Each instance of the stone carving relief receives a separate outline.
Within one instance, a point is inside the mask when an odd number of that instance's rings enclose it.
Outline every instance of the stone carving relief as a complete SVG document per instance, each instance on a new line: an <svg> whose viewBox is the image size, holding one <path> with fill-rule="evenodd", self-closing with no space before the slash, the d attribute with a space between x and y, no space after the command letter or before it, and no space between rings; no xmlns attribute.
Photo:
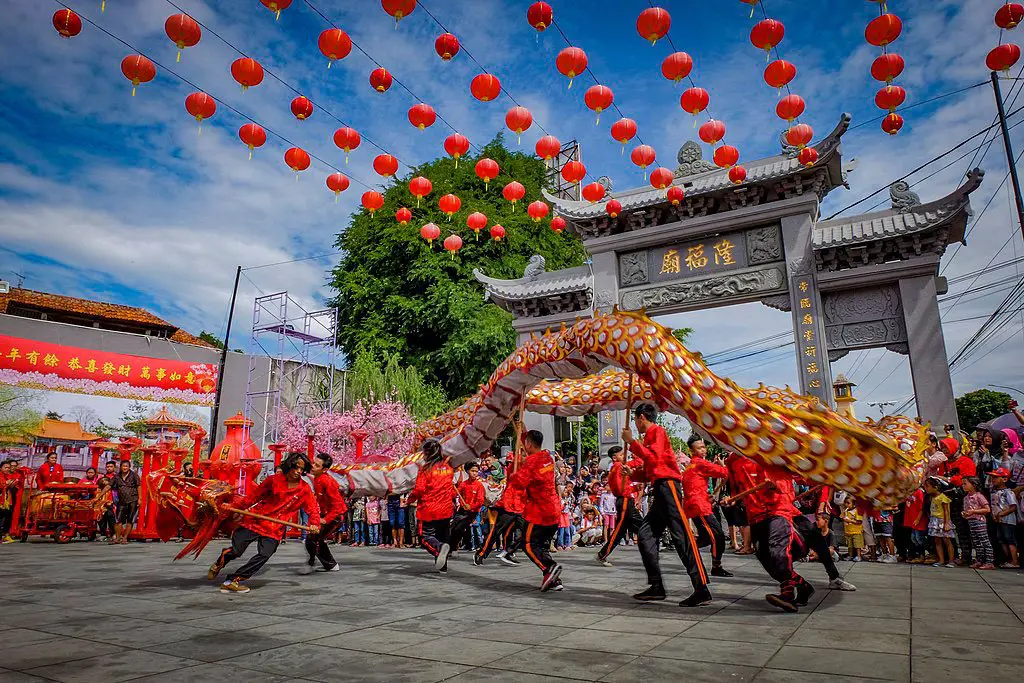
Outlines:
<svg viewBox="0 0 1024 683"><path fill-rule="evenodd" d="M731 298L761 292L769 292L784 287L784 274L781 267L771 267L756 271L724 275L691 282L655 287L637 291L628 292L621 295L621 306L629 311L643 308L653 308L678 304L703 302L715 299Z"/></svg>
<svg viewBox="0 0 1024 683"><path fill-rule="evenodd" d="M799 147L790 144L786 137L787 129L783 129L779 135L780 146L784 155L790 158L796 158L799 154Z"/></svg>
<svg viewBox="0 0 1024 683"><path fill-rule="evenodd" d="M646 251L640 251L620 255L619 260L619 269L621 285L625 287L635 285L648 283L648 256Z"/></svg>
<svg viewBox="0 0 1024 683"><path fill-rule="evenodd" d="M678 177L684 177L701 173L708 171L715 170L717 167L710 163L703 160L703 154L699 145L692 140L688 140L683 144L678 153L677 157L679 164L675 174Z"/></svg>
<svg viewBox="0 0 1024 683"><path fill-rule="evenodd" d="M919 196L910 189L910 184L903 180L892 183L889 188L892 208L902 213L907 213L921 204L921 200Z"/></svg>
<svg viewBox="0 0 1024 683"><path fill-rule="evenodd" d="M903 314L900 296L895 285L883 286L858 289L844 292L828 293L823 296L824 317L826 325L872 321L888 318L902 319Z"/></svg>
<svg viewBox="0 0 1024 683"><path fill-rule="evenodd" d="M615 302L613 293L609 290L602 290L597 292L594 301L594 309L602 311L611 311L614 306Z"/></svg>
<svg viewBox="0 0 1024 683"><path fill-rule="evenodd" d="M748 263L753 264L766 263L781 260L783 256L783 251L780 228L776 226L769 226L753 229L746 232L746 239Z"/></svg>
<svg viewBox="0 0 1024 683"><path fill-rule="evenodd" d="M543 273L546 271L546 260L542 255L536 254L531 256L524 271L523 279L529 282L534 281Z"/></svg>

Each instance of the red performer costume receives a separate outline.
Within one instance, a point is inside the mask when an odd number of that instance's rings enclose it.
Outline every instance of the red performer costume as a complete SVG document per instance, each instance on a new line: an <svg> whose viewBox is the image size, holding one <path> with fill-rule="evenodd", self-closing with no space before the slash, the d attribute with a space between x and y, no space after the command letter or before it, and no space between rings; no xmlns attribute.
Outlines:
<svg viewBox="0 0 1024 683"><path fill-rule="evenodd" d="M0 543L13 543L15 539L9 535L15 513L15 502L17 490L20 485L20 477L15 469L17 462L11 458L0 463Z"/></svg>
<svg viewBox="0 0 1024 683"><path fill-rule="evenodd" d="M417 519L421 526L421 544L435 559L435 568L442 573L447 573L447 560L451 550L448 541L450 524L454 509L453 501L457 493L453 482L454 470L443 454L440 443L432 438L423 442L424 463L417 476L414 487L408 497L409 504L418 501L417 512Z"/></svg>
<svg viewBox="0 0 1024 683"><path fill-rule="evenodd" d="M305 545L308 557L307 562L300 570L303 575L312 572L316 559L320 560L323 571L337 571L339 567L328 546L328 540L335 536L344 521L347 505L341 493L339 485L329 471L333 462L331 456L323 453L318 453L313 457L312 472L314 479L314 492L317 502L322 523L319 532L307 534Z"/></svg>
<svg viewBox="0 0 1024 683"><path fill-rule="evenodd" d="M560 574L562 569L550 556L550 547L558 528L562 507L555 483L555 463L551 453L541 449L543 442L543 434L536 430L530 430L521 435L521 443L527 455L522 465L510 478L509 487L522 491L526 495L523 516L527 523L524 548L528 556L543 572L541 591L561 590Z"/></svg>
<svg viewBox="0 0 1024 683"><path fill-rule="evenodd" d="M701 436L693 433L687 442L691 456L690 462L682 472L682 486L684 494L684 512L687 518L694 520L697 530L697 540L700 547L711 545L712 561L712 576L729 577L733 575L722 567L722 556L724 552L725 536L718 518L713 512L712 502L708 493L708 480L712 478L719 479L727 479L728 471L726 467L706 460L706 444Z"/></svg>
<svg viewBox="0 0 1024 683"><path fill-rule="evenodd" d="M64 471L61 465L57 461L57 453L51 453L47 455L47 461L37 470L36 483L37 487L41 490L45 490L50 483L62 483L64 479Z"/></svg>
<svg viewBox="0 0 1024 683"><path fill-rule="evenodd" d="M520 488L510 486L513 454L510 455L506 468L508 481L502 495L493 507L497 517L492 519L489 531L481 549L475 554L474 561L475 565L481 565L499 539L504 540L504 549L498 556L503 563L514 566L519 564L513 554L522 545L526 526L523 516L525 502L524 493Z"/></svg>
<svg viewBox="0 0 1024 683"><path fill-rule="evenodd" d="M485 491L482 483L478 477L479 468L475 461L464 465L464 470L470 478L457 485L459 507L454 514L450 531L449 543L452 549L457 551L461 545L467 531L482 507L485 500Z"/></svg>
<svg viewBox="0 0 1024 683"><path fill-rule="evenodd" d="M625 455L621 447L616 446L609 449L609 457L613 459L613 464L609 471L608 480L609 491L615 496L617 513L615 525L608 539L598 552L596 559L600 564L611 566L608 558L627 533L637 534L644 519L639 512L636 501L643 489L643 461L635 458L624 463Z"/></svg>

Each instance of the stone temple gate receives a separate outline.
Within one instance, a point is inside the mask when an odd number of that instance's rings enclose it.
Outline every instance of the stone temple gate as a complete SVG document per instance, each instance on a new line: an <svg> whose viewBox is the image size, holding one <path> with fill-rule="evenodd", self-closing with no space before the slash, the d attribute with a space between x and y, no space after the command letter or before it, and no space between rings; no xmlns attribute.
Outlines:
<svg viewBox="0 0 1024 683"><path fill-rule="evenodd" d="M791 313L801 393L832 403L830 363L855 350L881 347L909 356L919 415L936 425L958 422L936 296L946 292L946 282L937 275L940 258L949 244L963 241L970 210L969 194L981 184L983 172L975 168L958 189L943 198L924 204L903 182L891 186L892 207L886 211L819 221L819 204L836 186L848 187L840 143L851 119L845 114L833 131L815 144L819 160L808 168L797 162L797 149L784 145L779 155L746 163L747 181L734 186L726 171L703 160L700 146L688 141L679 151L675 183L685 190L685 199L676 206L667 201L666 191L645 187L615 193L623 212L613 219L602 204L546 197L582 238L592 261L586 266L545 273L543 257L535 256L520 280L497 280L475 272L492 302L516 315L514 326L522 340L597 310L644 309L653 316L756 301ZM618 441L618 418L608 412L601 417L601 444ZM527 419L553 440L551 417L534 415Z"/></svg>

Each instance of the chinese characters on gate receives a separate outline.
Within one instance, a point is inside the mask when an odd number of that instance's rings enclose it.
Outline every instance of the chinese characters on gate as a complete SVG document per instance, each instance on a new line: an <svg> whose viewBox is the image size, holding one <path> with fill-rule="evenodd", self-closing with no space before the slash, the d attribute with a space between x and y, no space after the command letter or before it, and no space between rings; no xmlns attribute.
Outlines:
<svg viewBox="0 0 1024 683"><path fill-rule="evenodd" d="M801 361L807 380L807 388L820 390L822 386L822 371L820 365L819 348L823 348L816 338L815 315L816 308L813 303L814 294L811 290L809 279L801 277L796 284L800 297L798 302L800 314L799 342L801 346Z"/></svg>
<svg viewBox="0 0 1024 683"><path fill-rule="evenodd" d="M659 274L663 275L670 274L696 273L708 267L712 258L715 266L728 266L738 264L733 255L735 244L728 239L723 238L713 244L709 253L705 252L705 243L685 247L685 257L681 254L680 250L675 248L668 249L663 256Z"/></svg>

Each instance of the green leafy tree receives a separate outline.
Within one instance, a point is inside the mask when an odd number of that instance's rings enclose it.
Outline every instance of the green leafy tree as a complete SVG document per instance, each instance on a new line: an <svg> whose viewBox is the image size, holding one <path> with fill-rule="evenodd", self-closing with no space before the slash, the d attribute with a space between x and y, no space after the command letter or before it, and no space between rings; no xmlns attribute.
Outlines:
<svg viewBox="0 0 1024 683"><path fill-rule="evenodd" d="M0 440L7 439L17 439L39 426L42 416L37 409L38 395L28 390L0 384Z"/></svg>
<svg viewBox="0 0 1024 683"><path fill-rule="evenodd" d="M965 432L972 432L977 424L991 420L1008 412L1011 398L1009 394L985 389L981 389L968 393L955 399L958 418L961 429Z"/></svg>
<svg viewBox="0 0 1024 683"><path fill-rule="evenodd" d="M203 329L198 336L199 339L208 343L218 348L223 349L224 347L224 342L211 333Z"/></svg>
<svg viewBox="0 0 1024 683"><path fill-rule="evenodd" d="M426 419L446 411L452 405L439 385L426 382L414 366L401 366L397 354L390 354L383 367L369 353L363 352L358 355L348 374L347 402L350 406L357 402L369 405L383 402L396 401L405 405L413 416L419 419Z"/></svg>
<svg viewBox="0 0 1024 683"><path fill-rule="evenodd" d="M510 315L485 300L483 287L472 277L475 267L493 278L520 278L531 255L544 255L549 270L581 265L585 253L578 237L553 233L546 220L536 224L527 216L526 204L540 198L545 169L544 162L527 153L508 151L499 135L474 158L462 158L456 169L455 160L446 157L425 164L386 190L383 208L373 215L361 210L337 240L342 259L333 271L334 305L339 309L339 342L350 358L366 352L375 358L397 358L399 363L414 367L428 384L437 383L450 399L460 399L472 393L516 347ZM499 223L507 230L505 239L495 242L484 229L477 240L465 224L466 215L477 210L488 216L488 226ZM486 187L474 173L475 162L486 155L498 162L502 173ZM418 205L407 186L413 174L431 179L434 191ZM438 197L451 192L461 198L461 210L450 220L437 208ZM527 192L516 208L502 198L502 187L513 179L523 184ZM441 237L430 246L420 235L420 227L430 221L441 228ZM440 246L449 234L458 234L463 240L463 248L453 257ZM407 226L399 225L393 215L399 207L408 207L415 217Z"/></svg>
<svg viewBox="0 0 1024 683"><path fill-rule="evenodd" d="M123 412L122 417L123 429L131 432L140 437L146 432L144 421L149 413L145 405L138 401L132 401Z"/></svg>

